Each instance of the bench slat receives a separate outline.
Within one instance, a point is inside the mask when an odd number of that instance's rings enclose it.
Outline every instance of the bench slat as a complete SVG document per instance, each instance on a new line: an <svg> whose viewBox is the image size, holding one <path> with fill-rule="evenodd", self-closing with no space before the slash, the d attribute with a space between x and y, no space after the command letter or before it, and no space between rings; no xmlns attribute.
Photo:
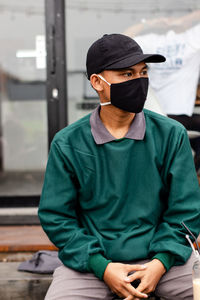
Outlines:
<svg viewBox="0 0 200 300"><path fill-rule="evenodd" d="M37 225L33 226L0 226L0 252L24 252L44 250L57 250L57 248L53 245L44 232L41 226Z"/></svg>

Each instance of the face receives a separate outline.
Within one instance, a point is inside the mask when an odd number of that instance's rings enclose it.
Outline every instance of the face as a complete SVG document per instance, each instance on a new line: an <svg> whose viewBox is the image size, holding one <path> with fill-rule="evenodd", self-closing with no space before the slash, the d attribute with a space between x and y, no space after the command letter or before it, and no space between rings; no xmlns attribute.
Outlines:
<svg viewBox="0 0 200 300"><path fill-rule="evenodd" d="M115 70L105 70L100 74L110 83L118 83L134 79L142 77L148 77L147 69L148 69L147 65L143 62L138 63L138 64L131 67L125 69Z"/></svg>
<svg viewBox="0 0 200 300"><path fill-rule="evenodd" d="M143 62L141 62L133 66L129 67L125 69L113 70L104 70L104 71L100 73L106 80L108 82L112 84L115 83L119 83L138 78L143 77L147 78L148 76L148 66ZM91 82L94 88L98 91L100 98L101 102L105 102L110 100L110 86L96 75L97 74L93 74L91 77Z"/></svg>

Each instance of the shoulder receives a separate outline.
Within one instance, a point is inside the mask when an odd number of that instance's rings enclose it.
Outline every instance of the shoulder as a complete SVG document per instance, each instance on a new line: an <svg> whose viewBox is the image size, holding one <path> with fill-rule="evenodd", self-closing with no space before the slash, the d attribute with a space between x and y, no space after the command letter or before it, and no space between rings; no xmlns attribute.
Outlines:
<svg viewBox="0 0 200 300"><path fill-rule="evenodd" d="M57 144L61 143L62 144L68 144L69 141L77 140L80 136L85 135L86 135L89 130L90 132L90 117L91 113L90 113L77 121L69 125L58 132L55 136L53 140L53 143L57 143Z"/></svg>
<svg viewBox="0 0 200 300"><path fill-rule="evenodd" d="M180 123L166 116L161 115L152 111L145 109L144 110L144 115L145 117L147 130L149 130L153 132L154 134L157 132L161 132L159 133L167 135L171 133L172 133L180 135L182 132L182 134L186 134L186 130L184 126Z"/></svg>

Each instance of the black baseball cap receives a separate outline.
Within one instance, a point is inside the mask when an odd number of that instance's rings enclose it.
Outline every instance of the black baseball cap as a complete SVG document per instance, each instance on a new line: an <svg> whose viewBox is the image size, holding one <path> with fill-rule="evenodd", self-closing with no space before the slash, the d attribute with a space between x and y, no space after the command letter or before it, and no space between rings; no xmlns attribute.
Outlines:
<svg viewBox="0 0 200 300"><path fill-rule="evenodd" d="M93 43L89 49L87 55L86 63L87 75L88 79L90 79L90 76L95 73L97 74L105 70L114 70L127 68L136 64L143 61L151 63L158 63L163 62L166 60L164 56L159 54L144 54L141 48L136 41L129 37L125 35L121 34L105 34L105 35Z"/></svg>

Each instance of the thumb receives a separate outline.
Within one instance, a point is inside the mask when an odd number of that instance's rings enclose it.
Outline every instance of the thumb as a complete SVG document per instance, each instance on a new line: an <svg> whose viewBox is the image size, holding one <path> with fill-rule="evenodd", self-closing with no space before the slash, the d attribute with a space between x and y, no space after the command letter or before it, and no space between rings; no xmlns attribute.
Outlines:
<svg viewBox="0 0 200 300"><path fill-rule="evenodd" d="M127 266L126 264L126 269L129 274L131 272L144 270L148 267L146 265L142 265L138 264L132 265L128 264Z"/></svg>

